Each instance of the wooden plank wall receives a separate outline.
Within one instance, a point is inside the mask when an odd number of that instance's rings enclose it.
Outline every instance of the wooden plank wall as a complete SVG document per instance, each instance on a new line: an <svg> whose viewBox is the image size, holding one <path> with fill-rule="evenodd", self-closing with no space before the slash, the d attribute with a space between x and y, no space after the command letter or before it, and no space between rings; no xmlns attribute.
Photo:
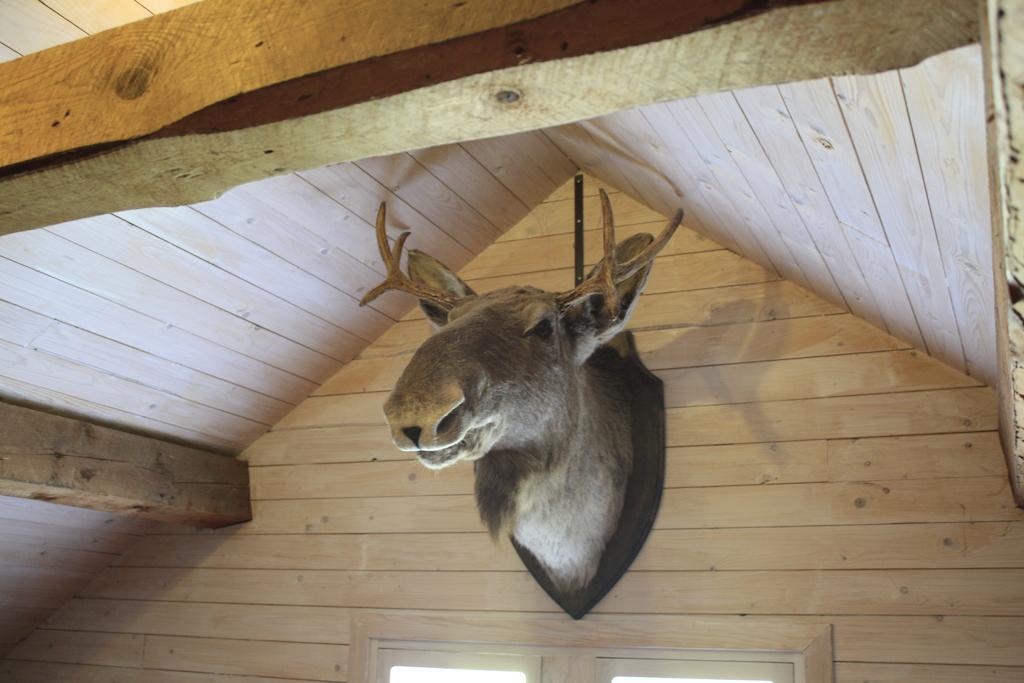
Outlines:
<svg viewBox="0 0 1024 683"><path fill-rule="evenodd" d="M682 204L696 229L913 345L994 386L996 358L981 48L973 45L930 58L918 66L871 76L841 77L714 94L627 111L547 131L551 138L581 167L667 215Z"/></svg>
<svg viewBox="0 0 1024 683"><path fill-rule="evenodd" d="M633 324L645 360L666 381L669 441L667 487L655 529L634 567L588 619L618 621L655 614L719 615L776 628L788 623L833 623L839 683L1009 682L1024 679L1024 512L1013 506L996 432L995 392L763 267L683 228L657 262ZM246 451L251 470L255 520L235 530L199 533L167 526L151 533L14 650L0 666L0 679L22 682L142 680L164 682L346 681L349 617L356 609L442 609L454 621L463 612L558 611L522 568L506 542L493 546L475 513L469 465L432 474L393 448L381 417L381 402L428 326L414 314L397 324ZM482 291L514 282L565 288L571 281L571 200L565 187L462 271ZM665 219L621 192L612 195L621 235L660 229ZM596 259L596 182L587 183L588 262Z"/></svg>
<svg viewBox="0 0 1024 683"><path fill-rule="evenodd" d="M0 657L50 615L69 600L98 573L141 538L152 523L116 515L20 498L0 497Z"/></svg>

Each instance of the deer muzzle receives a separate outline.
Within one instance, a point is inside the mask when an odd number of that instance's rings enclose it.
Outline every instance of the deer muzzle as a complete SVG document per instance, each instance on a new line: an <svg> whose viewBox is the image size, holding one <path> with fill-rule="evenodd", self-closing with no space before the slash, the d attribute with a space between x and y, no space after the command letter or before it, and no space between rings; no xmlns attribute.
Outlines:
<svg viewBox="0 0 1024 683"><path fill-rule="evenodd" d="M460 443L468 428L465 418L466 397L457 385L450 385L428 396L411 397L393 393L385 405L385 414L390 425L393 442L400 450L416 452L441 450Z"/></svg>

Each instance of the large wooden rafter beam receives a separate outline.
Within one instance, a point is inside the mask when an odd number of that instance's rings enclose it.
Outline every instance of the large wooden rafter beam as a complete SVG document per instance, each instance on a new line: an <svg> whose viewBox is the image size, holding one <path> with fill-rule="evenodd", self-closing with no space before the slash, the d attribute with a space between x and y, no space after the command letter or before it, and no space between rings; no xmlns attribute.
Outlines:
<svg viewBox="0 0 1024 683"><path fill-rule="evenodd" d="M999 363L1000 433L1016 500L1019 506L1024 507L1024 0L982 0L984 54L986 62L986 95L988 112L989 183L991 199L993 234L993 260L995 272L997 342Z"/></svg>
<svg viewBox="0 0 1024 683"><path fill-rule="evenodd" d="M0 495L34 499L109 512L126 513L160 521L207 527L220 527L251 519L247 464L231 457L175 444L29 408L0 402Z"/></svg>
<svg viewBox="0 0 1024 683"><path fill-rule="evenodd" d="M187 203L209 198L241 182L324 164L567 123L630 107L712 91L845 73L866 73L914 64L928 55L977 40L977 14L974 0L642 0L628 2L568 0L430 1L412 4L398 0L283 2L279 0L208 0L0 65L0 234L121 209Z"/></svg>

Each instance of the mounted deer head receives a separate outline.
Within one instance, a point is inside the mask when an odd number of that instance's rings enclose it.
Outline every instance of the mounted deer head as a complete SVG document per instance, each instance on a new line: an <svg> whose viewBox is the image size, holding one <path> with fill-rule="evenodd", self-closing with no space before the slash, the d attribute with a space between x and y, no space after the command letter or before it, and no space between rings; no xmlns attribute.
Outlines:
<svg viewBox="0 0 1024 683"><path fill-rule="evenodd" d="M391 288L417 295L423 310L436 331L416 351L383 407L397 448L416 453L420 462L430 469L446 468L461 460L475 461L475 493L480 515L494 536L506 532L533 554L559 588L572 591L586 584L595 572L605 546L617 524L633 460L629 400L621 379L587 361L624 328L646 283L655 258L682 222L681 210L657 238L640 233L616 245L610 201L601 190L604 256L582 283L570 291L553 293L530 287L512 287L480 295L438 261L419 251L408 252L408 277L399 267L407 232L389 249L385 229L385 206L379 207L376 228L378 244L388 272L386 281L365 295L364 305Z"/></svg>

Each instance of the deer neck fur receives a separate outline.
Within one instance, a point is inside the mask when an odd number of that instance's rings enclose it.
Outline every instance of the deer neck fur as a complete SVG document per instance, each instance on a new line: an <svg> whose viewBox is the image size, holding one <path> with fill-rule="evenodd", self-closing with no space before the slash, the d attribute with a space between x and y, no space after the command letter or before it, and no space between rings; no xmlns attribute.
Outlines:
<svg viewBox="0 0 1024 683"><path fill-rule="evenodd" d="M589 363L568 379L566 409L549 414L547 420L529 435L511 434L500 439L486 455L476 462L476 499L481 516L494 536L508 532L546 568L553 581L565 590L581 588L593 577L606 544L616 528L632 463L629 396L620 378Z"/></svg>

